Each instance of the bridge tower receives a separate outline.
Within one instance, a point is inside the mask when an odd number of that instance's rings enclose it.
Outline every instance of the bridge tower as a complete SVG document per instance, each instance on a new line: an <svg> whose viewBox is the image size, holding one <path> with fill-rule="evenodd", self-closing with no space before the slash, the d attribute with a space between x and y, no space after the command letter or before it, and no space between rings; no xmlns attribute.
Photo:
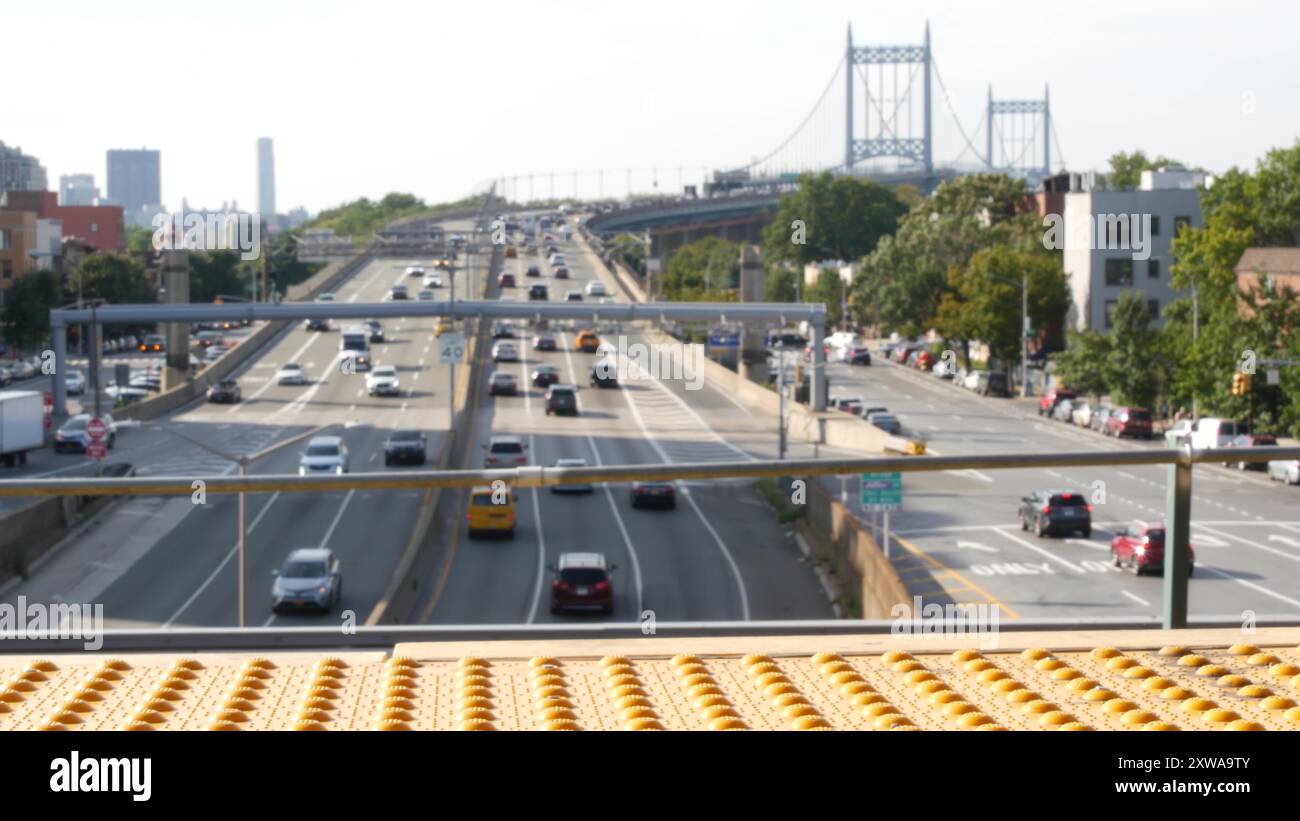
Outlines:
<svg viewBox="0 0 1300 821"><path fill-rule="evenodd" d="M919 45L887 46L854 46L851 24L848 29L845 69L846 83L846 128L845 169L851 171L858 161L880 157L895 157L913 161L922 165L927 176L933 175L933 155L931 103L931 48L929 27L927 21L923 43ZM862 138L856 136L854 112L854 74L859 66L863 67L861 75L865 92L865 102ZM921 82L921 134L917 136L913 121L914 85L919 78ZM905 87L900 97L899 86L900 67L904 76ZM872 111L877 113L873 129ZM871 69L876 66L874 82ZM899 121L905 114L906 122Z"/></svg>
<svg viewBox="0 0 1300 821"><path fill-rule="evenodd" d="M986 113L986 150L985 163L988 169L1016 176L1044 178L1051 175L1051 126L1049 89L1045 86L1043 99L1039 100L995 100L990 85ZM1041 155L1034 147L1041 129ZM994 137L997 132L999 151L995 158Z"/></svg>

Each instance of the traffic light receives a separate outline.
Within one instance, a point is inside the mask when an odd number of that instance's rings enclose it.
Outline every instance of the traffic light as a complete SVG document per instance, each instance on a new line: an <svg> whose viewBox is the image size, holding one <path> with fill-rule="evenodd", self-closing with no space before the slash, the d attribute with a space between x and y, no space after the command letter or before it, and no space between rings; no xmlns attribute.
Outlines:
<svg viewBox="0 0 1300 821"><path fill-rule="evenodd" d="M1233 396L1242 396L1249 395L1251 391L1251 374L1238 371L1233 374L1232 387L1231 391Z"/></svg>

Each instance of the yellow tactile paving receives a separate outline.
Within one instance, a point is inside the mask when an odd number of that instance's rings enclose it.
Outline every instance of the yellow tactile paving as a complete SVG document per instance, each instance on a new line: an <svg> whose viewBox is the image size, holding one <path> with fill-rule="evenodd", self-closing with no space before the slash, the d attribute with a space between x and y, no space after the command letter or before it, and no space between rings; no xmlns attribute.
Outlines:
<svg viewBox="0 0 1300 821"><path fill-rule="evenodd" d="M940 640L882 635L406 644L390 652L327 652L0 656L0 730L466 730L1016 730L1300 730L1300 629L1270 629L1243 640L1237 631L1001 633L995 648L980 648L974 640Z"/></svg>

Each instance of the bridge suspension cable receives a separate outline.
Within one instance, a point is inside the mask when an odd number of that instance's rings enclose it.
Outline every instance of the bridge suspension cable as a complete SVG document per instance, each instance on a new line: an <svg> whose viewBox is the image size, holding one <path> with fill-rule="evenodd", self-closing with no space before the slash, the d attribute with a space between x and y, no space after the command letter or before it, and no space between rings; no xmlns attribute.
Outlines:
<svg viewBox="0 0 1300 821"><path fill-rule="evenodd" d="M845 60L841 58L834 72L812 108L790 135L774 149L767 154L743 166L739 166L736 170L751 170L767 162L784 150L796 139L821 108L831 90L835 85L844 67Z"/></svg>

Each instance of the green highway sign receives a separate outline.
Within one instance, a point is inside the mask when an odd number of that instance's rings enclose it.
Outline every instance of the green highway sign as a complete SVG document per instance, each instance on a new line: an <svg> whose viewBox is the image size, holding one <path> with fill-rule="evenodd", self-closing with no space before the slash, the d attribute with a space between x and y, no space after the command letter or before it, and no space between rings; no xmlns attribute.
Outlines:
<svg viewBox="0 0 1300 821"><path fill-rule="evenodd" d="M898 510L902 508L902 480L900 471L891 473L865 473L861 475L861 502L863 509L869 512L876 512Z"/></svg>

